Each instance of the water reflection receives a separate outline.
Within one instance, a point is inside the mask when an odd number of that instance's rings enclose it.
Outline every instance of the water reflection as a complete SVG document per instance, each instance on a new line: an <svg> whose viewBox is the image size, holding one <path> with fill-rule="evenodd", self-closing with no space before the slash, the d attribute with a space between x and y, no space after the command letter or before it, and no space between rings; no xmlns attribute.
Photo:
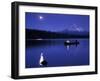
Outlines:
<svg viewBox="0 0 100 81"><path fill-rule="evenodd" d="M87 39L80 39L76 40L80 43L77 43L73 42L76 44L66 44L65 46L64 41L65 43L66 39L64 40L40 40L36 41L36 40L31 41L27 41L26 44L26 62L25 62L26 64L26 68L42 67L49 67L64 66L72 66L85 65L89 65L89 40ZM72 41L76 41L71 39L70 42L73 43ZM39 60L43 59L42 60L42 61Z"/></svg>
<svg viewBox="0 0 100 81"><path fill-rule="evenodd" d="M43 53L42 51L40 57L39 61L39 65L42 66L47 66L48 63L44 57Z"/></svg>

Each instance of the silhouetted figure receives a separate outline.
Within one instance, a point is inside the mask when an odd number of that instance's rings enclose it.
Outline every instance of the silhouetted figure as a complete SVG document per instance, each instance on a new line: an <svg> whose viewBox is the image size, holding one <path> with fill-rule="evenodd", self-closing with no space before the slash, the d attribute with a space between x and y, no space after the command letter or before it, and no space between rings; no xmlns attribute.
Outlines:
<svg viewBox="0 0 100 81"><path fill-rule="evenodd" d="M78 44L79 44L77 40L76 41L76 48Z"/></svg>
<svg viewBox="0 0 100 81"><path fill-rule="evenodd" d="M78 42L76 39L76 44Z"/></svg>
<svg viewBox="0 0 100 81"><path fill-rule="evenodd" d="M40 63L44 66L48 66L46 65L48 64L46 60L45 60Z"/></svg>

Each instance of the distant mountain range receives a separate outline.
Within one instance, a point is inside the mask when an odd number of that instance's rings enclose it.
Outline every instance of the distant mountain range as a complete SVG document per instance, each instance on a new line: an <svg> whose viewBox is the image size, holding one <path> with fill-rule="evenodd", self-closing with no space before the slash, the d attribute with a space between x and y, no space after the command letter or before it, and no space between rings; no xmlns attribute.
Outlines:
<svg viewBox="0 0 100 81"><path fill-rule="evenodd" d="M77 32L79 31L68 31L67 29L63 31L58 32L54 32L42 30L36 30L30 29L26 29L26 39L51 39L56 38L54 39L61 38L89 38L89 32L85 31Z"/></svg>
<svg viewBox="0 0 100 81"><path fill-rule="evenodd" d="M78 30L71 31L66 29L66 30L61 31L60 33L72 35L75 35L80 36L78 35L84 36L88 36L89 34L89 32L87 31L76 31Z"/></svg>

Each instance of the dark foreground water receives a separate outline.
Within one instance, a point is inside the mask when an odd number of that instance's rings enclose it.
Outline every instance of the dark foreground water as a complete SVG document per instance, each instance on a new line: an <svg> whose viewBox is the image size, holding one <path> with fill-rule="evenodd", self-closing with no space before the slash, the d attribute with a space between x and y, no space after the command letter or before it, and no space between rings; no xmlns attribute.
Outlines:
<svg viewBox="0 0 100 81"><path fill-rule="evenodd" d="M64 45L64 42L69 39L60 40L58 39L54 39L56 40L27 40L26 43L26 51L25 62L26 60L25 64L26 62L25 67L28 68L33 68L42 67L39 65L39 61L40 59L41 53L43 53L44 59L48 62L47 67L66 66L76 66L85 65L89 65L89 40L87 39L77 39L77 40L78 42L79 40L79 44L77 45ZM76 40L76 39L70 39L68 40L72 41Z"/></svg>

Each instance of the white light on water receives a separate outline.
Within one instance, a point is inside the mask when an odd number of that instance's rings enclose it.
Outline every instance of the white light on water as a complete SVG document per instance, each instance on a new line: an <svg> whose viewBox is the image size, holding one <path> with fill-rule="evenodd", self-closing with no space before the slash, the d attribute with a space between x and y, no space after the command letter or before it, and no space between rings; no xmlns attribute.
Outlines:
<svg viewBox="0 0 100 81"><path fill-rule="evenodd" d="M44 53L41 53L39 63L39 65L43 65L40 63L42 63L44 59L43 54Z"/></svg>
<svg viewBox="0 0 100 81"><path fill-rule="evenodd" d="M42 20L43 18L43 16L39 16L39 19Z"/></svg>
<svg viewBox="0 0 100 81"><path fill-rule="evenodd" d="M67 50L69 50L69 46L67 46Z"/></svg>

